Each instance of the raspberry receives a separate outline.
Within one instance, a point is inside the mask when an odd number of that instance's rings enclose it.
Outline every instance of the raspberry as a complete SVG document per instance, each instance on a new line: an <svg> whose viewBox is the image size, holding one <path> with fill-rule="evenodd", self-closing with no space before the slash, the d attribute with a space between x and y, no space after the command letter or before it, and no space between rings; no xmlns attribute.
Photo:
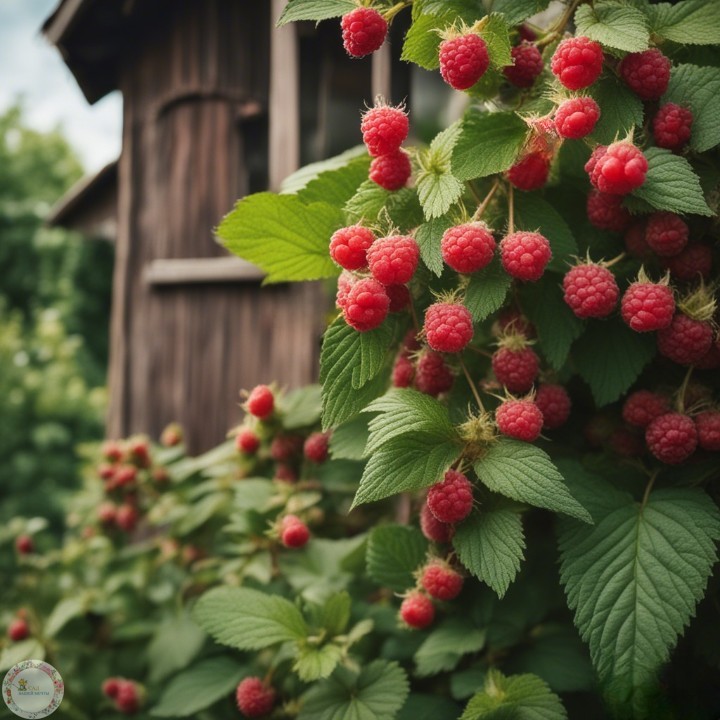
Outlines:
<svg viewBox="0 0 720 720"><path fill-rule="evenodd" d="M107 441L103 444L102 451L103 458L112 463L118 462L122 459L124 452L120 444L116 441Z"/></svg>
<svg viewBox="0 0 720 720"><path fill-rule="evenodd" d="M648 162L641 150L628 141L618 141L606 147L600 146L593 152L585 167L593 186L602 192L617 195L625 195L644 184L648 168Z"/></svg>
<svg viewBox="0 0 720 720"><path fill-rule="evenodd" d="M409 282L412 278L418 265L420 253L418 244L412 237L395 235L378 239L367 252L368 266L374 278L383 285L403 284Z"/></svg>
<svg viewBox="0 0 720 720"><path fill-rule="evenodd" d="M402 149L397 151L374 158L370 165L369 178L381 187L389 191L397 190L405 186L411 175L411 165L409 157Z"/></svg>
<svg viewBox="0 0 720 720"><path fill-rule="evenodd" d="M10 622L7 633L10 640L14 642L18 642L27 638L30 634L29 626L26 620L22 618L16 618Z"/></svg>
<svg viewBox="0 0 720 720"><path fill-rule="evenodd" d="M442 522L436 518L430 510L427 504L423 504L420 515L420 524L423 535L429 540L436 543L448 543L452 539L454 532L453 525Z"/></svg>
<svg viewBox="0 0 720 720"><path fill-rule="evenodd" d="M114 503L110 502L102 502L97 509L97 520L104 525L111 525L115 523L117 509Z"/></svg>
<svg viewBox="0 0 720 720"><path fill-rule="evenodd" d="M493 326L493 333L496 337L511 333L517 335L521 335L526 338L534 338L536 334L535 328L529 321L520 311L513 307L509 306L504 308L499 312L495 326Z"/></svg>
<svg viewBox="0 0 720 720"><path fill-rule="evenodd" d="M667 89L670 77L671 64L669 59L657 48L652 48L647 50L627 55L618 66L618 71L621 77L630 89L643 100L657 100L664 94Z"/></svg>
<svg viewBox="0 0 720 720"><path fill-rule="evenodd" d="M624 242L626 250L630 256L640 259L649 259L654 256L645 239L645 226L646 224L644 220L641 220L632 224L625 233L624 238Z"/></svg>
<svg viewBox="0 0 720 720"><path fill-rule="evenodd" d="M445 40L439 45L439 56L440 70L443 80L456 90L465 90L473 86L487 70L489 65L489 56L486 43L480 36L473 33L469 33L457 37Z"/></svg>
<svg viewBox="0 0 720 720"><path fill-rule="evenodd" d="M115 475L116 470L116 466L105 463L98 465L97 471L98 475L101 479L107 480L113 479Z"/></svg>
<svg viewBox="0 0 720 720"><path fill-rule="evenodd" d="M435 559L429 562L422 570L420 576L420 584L432 598L443 601L448 601L457 597L461 591L463 586L464 580L463 576L451 567L446 561Z"/></svg>
<svg viewBox="0 0 720 720"><path fill-rule="evenodd" d="M563 279L564 300L578 318L600 318L608 316L616 306L619 295L619 289L613 273L606 267L591 262L574 266L565 275Z"/></svg>
<svg viewBox="0 0 720 720"><path fill-rule="evenodd" d="M542 413L543 419L543 429L548 430L553 430L563 425L567 420L569 416L571 408L571 401L567 392L563 386L550 384L541 384L536 392L535 403Z"/></svg>
<svg viewBox="0 0 720 720"><path fill-rule="evenodd" d="M645 437L649 450L657 459L666 464L680 464L694 453L698 442L697 432L693 420L689 417L680 413L670 412L655 418L647 427Z"/></svg>
<svg viewBox="0 0 720 720"><path fill-rule="evenodd" d="M471 222L449 228L443 235L441 241L441 251L443 259L448 266L457 272L467 274L479 271L491 262L496 248L496 242L485 224L480 222Z"/></svg>
<svg viewBox="0 0 720 720"><path fill-rule="evenodd" d="M250 455L252 455L256 453L260 446L260 439L254 431L248 428L241 428L236 436L235 441L236 449L240 452Z"/></svg>
<svg viewBox="0 0 720 720"><path fill-rule="evenodd" d="M324 463L328 457L328 450L330 437L330 433L314 432L306 439L303 448L305 457L309 460L318 464Z"/></svg>
<svg viewBox="0 0 720 720"><path fill-rule="evenodd" d="M286 462L290 460L301 452L303 445L303 441L301 437L297 435L279 435L272 439L270 450L270 455L272 459L278 462Z"/></svg>
<svg viewBox="0 0 720 720"><path fill-rule="evenodd" d="M646 390L640 390L634 392L627 397L622 409L622 416L624 421L630 425L645 429L655 418L668 412L670 408L670 404L668 398L662 395Z"/></svg>
<svg viewBox="0 0 720 720"><path fill-rule="evenodd" d="M258 385L251 391L245 404L245 409L252 415L260 419L266 419L274 412L274 396L272 390L266 385Z"/></svg>
<svg viewBox="0 0 720 720"><path fill-rule="evenodd" d="M372 330L382 324L389 311L389 298L384 288L377 280L370 278L364 278L356 282L350 289L347 295L347 300L343 312L345 320L351 327L361 332Z"/></svg>
<svg viewBox="0 0 720 720"><path fill-rule="evenodd" d="M546 267L552 256L552 252L549 241L544 236L536 232L518 231L504 237L500 244L501 260L503 267L508 274L515 278L526 281L536 281L542 276Z"/></svg>
<svg viewBox="0 0 720 720"><path fill-rule="evenodd" d="M346 270L358 270L367 267L367 250L375 240L375 235L368 229L359 224L339 229L332 235L329 248L331 257L335 263Z"/></svg>
<svg viewBox="0 0 720 720"><path fill-rule="evenodd" d="M512 48L511 53L513 64L505 67L503 72L508 81L517 87L524 88L531 87L536 79L542 72L544 65L541 53L535 45L529 42L522 41L520 45Z"/></svg>
<svg viewBox="0 0 720 720"><path fill-rule="evenodd" d="M401 354L397 356L394 364L392 374L392 384L394 387L405 388L412 386L415 373L415 368L412 362L406 355Z"/></svg>
<svg viewBox="0 0 720 720"><path fill-rule="evenodd" d="M641 437L637 435L628 428L621 427L614 430L609 439L609 446L614 453L622 457L628 458L641 456L644 451L644 444Z"/></svg>
<svg viewBox="0 0 720 720"><path fill-rule="evenodd" d="M654 140L657 146L674 151L679 150L690 140L694 116L690 110L673 103L665 103L654 116L652 124Z"/></svg>
<svg viewBox="0 0 720 720"><path fill-rule="evenodd" d="M421 355L418 360L415 371L415 386L417 390L424 393L435 397L442 393L450 390L454 381L454 377L450 369L445 362L441 355L433 351L429 350Z"/></svg>
<svg viewBox="0 0 720 720"><path fill-rule="evenodd" d="M591 133L600 117L600 108L594 99L590 97L575 97L561 103L555 112L554 123L556 131L561 137L569 139L580 139Z"/></svg>
<svg viewBox="0 0 720 720"><path fill-rule="evenodd" d="M359 7L344 15L341 21L342 34L344 47L348 54L357 58L363 57L379 49L385 40L388 30L388 25L386 21L378 11L367 7Z"/></svg>
<svg viewBox="0 0 720 720"><path fill-rule="evenodd" d="M102 684L101 688L103 694L107 697L112 699L116 698L119 690L121 686L122 682L120 678L112 677L106 679Z"/></svg>
<svg viewBox="0 0 720 720"><path fill-rule="evenodd" d="M274 474L274 479L288 483L293 483L297 481L297 474L295 470L291 465L284 463L277 463Z"/></svg>
<svg viewBox="0 0 720 720"><path fill-rule="evenodd" d="M417 629L422 629L428 627L434 620L435 611L433 603L426 595L419 591L413 591L404 598L400 608L400 617L410 628Z"/></svg>
<svg viewBox="0 0 720 720"><path fill-rule="evenodd" d="M150 452L150 447L148 441L144 439L131 441L129 449L130 460L139 467L144 468L149 467L151 463Z"/></svg>
<svg viewBox="0 0 720 720"><path fill-rule="evenodd" d="M117 710L124 714L135 714L140 708L140 698L136 684L131 681L119 680L119 685L115 699L115 705Z"/></svg>
<svg viewBox="0 0 720 720"><path fill-rule="evenodd" d="M428 507L437 520L447 523L457 523L466 518L472 509L473 502L472 485L465 475L454 470L447 470L443 480L433 485L428 492L427 501Z"/></svg>
<svg viewBox="0 0 720 720"><path fill-rule="evenodd" d="M15 542L15 548L18 553L22 555L30 554L34 552L35 548L33 539L30 535L24 534L16 537Z"/></svg>
<svg viewBox="0 0 720 720"><path fill-rule="evenodd" d="M712 251L709 246L699 243L690 243L679 253L672 257L664 259L663 265L670 273L673 278L682 281L696 280L699 276L705 280L709 279L712 269Z"/></svg>
<svg viewBox="0 0 720 720"><path fill-rule="evenodd" d="M304 546L308 542L310 535L309 529L303 521L295 515L290 514L283 517L281 522L280 535L282 544L287 548L299 548Z"/></svg>
<svg viewBox="0 0 720 720"><path fill-rule="evenodd" d="M638 332L647 332L668 327L672 321L675 310L675 302L671 288L664 284L639 281L631 284L624 293L621 303L621 312L623 319L629 327Z"/></svg>
<svg viewBox="0 0 720 720"><path fill-rule="evenodd" d="M632 223L632 216L622 205L623 200L621 196L602 193L592 188L587 199L587 212L588 218L592 225L602 230L608 230L616 232L622 232Z"/></svg>
<svg viewBox="0 0 720 720"><path fill-rule="evenodd" d="M571 90L578 90L592 85L597 79L602 71L603 59L603 52L600 44L582 36L563 40L558 46L551 60L551 69L562 85Z"/></svg>
<svg viewBox="0 0 720 720"><path fill-rule="evenodd" d="M492 357L492 367L498 381L512 393L526 393L531 389L539 370L539 360L537 355L529 346L516 350L506 347L497 350Z"/></svg>
<svg viewBox="0 0 720 720"><path fill-rule="evenodd" d="M119 528L126 532L131 532L136 527L139 517L137 509L128 503L126 503L119 506L116 511L115 522Z"/></svg>
<svg viewBox="0 0 720 720"><path fill-rule="evenodd" d="M183 439L182 427L176 423L171 423L170 425L166 426L162 432L160 439L161 444L166 447L174 447L180 444Z"/></svg>
<svg viewBox="0 0 720 720"><path fill-rule="evenodd" d="M411 297L410 292L406 285L402 284L394 284L386 286L386 292L389 298L389 312L392 313L400 312L409 306L411 301Z"/></svg>
<svg viewBox="0 0 720 720"><path fill-rule="evenodd" d="M521 190L526 191L536 190L544 186L548 178L550 166L550 162L548 158L544 153L538 152L530 152L523 157L512 166L508 170L506 174L508 179L513 186Z"/></svg>
<svg viewBox="0 0 720 720"><path fill-rule="evenodd" d="M400 107L393 107L385 105L379 105L370 109L363 114L361 125L363 140L371 156L376 157L398 151L402 143L407 137L409 130L408 114Z"/></svg>
<svg viewBox="0 0 720 720"><path fill-rule="evenodd" d="M706 411L699 414L695 419L695 424L697 432L699 446L703 449L709 451L720 451L720 412L716 411Z"/></svg>
<svg viewBox="0 0 720 720"><path fill-rule="evenodd" d="M238 708L246 717L251 718L261 717L270 713L275 703L275 690L271 687L267 685L258 677L251 676L244 679L238 684L236 691L236 700Z"/></svg>
<svg viewBox="0 0 720 720"><path fill-rule="evenodd" d="M657 332L657 346L660 354L676 363L683 365L692 365L703 357L710 349L713 343L713 329L710 323L693 319L681 313L677 313L673 318L669 326Z"/></svg>
<svg viewBox="0 0 720 720"><path fill-rule="evenodd" d="M543 414L536 404L529 400L507 400L500 404L495 412L495 420L500 432L507 436L528 442L532 442L539 437L543 424Z"/></svg>
<svg viewBox="0 0 720 720"><path fill-rule="evenodd" d="M125 466L118 467L114 476L114 487L128 487L134 485L137 479L137 469L130 465L123 465Z"/></svg>
<svg viewBox="0 0 720 720"><path fill-rule="evenodd" d="M347 305L347 298L350 290L357 280L357 279L354 275L347 271L343 270L338 278L338 286L336 298L336 304L339 308L344 310Z"/></svg>
<svg viewBox="0 0 720 720"><path fill-rule="evenodd" d="M686 223L677 215L671 212L656 212L649 216L646 227L645 238L647 245L658 255L662 257L669 257L674 256L681 252L687 244L689 236L689 229Z"/></svg>
<svg viewBox="0 0 720 720"><path fill-rule="evenodd" d="M424 330L429 347L439 352L454 353L462 351L472 339L474 333L472 316L467 308L460 304L445 302L437 302L427 308L425 315Z"/></svg>

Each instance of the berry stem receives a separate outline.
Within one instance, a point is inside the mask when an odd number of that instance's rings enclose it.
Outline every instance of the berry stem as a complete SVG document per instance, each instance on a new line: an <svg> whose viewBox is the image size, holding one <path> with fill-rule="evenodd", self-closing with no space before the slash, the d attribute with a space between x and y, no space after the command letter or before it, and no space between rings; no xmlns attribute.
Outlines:
<svg viewBox="0 0 720 720"><path fill-rule="evenodd" d="M552 27L548 29L548 34L546 35L535 43L538 48L544 47L552 42L561 35L561 34L577 8L585 0L573 0L569 4L564 13Z"/></svg>
<svg viewBox="0 0 720 720"><path fill-rule="evenodd" d="M493 184L491 188L488 192L485 197L481 202L472 217L472 221L476 221L481 218L488 206L498 188L500 184L500 180L496 179Z"/></svg>
<svg viewBox="0 0 720 720"><path fill-rule="evenodd" d="M483 412L485 412L485 409L476 387L465 364L461 356L459 362L461 368L468 383L479 408Z"/></svg>
<svg viewBox="0 0 720 720"><path fill-rule="evenodd" d="M514 234L514 188L510 183L508 186L508 216L509 214L508 223L508 234Z"/></svg>
<svg viewBox="0 0 720 720"><path fill-rule="evenodd" d="M683 382L678 391L676 405L678 413L684 414L685 410L685 394L694 368L691 364L686 373Z"/></svg>
<svg viewBox="0 0 720 720"><path fill-rule="evenodd" d="M412 6L413 0L402 0L398 2L389 9L382 13L383 16L388 23L401 11L406 7Z"/></svg>
<svg viewBox="0 0 720 720"><path fill-rule="evenodd" d="M648 500L656 479L659 473L659 470L655 470L650 477L649 481L646 487L643 497L641 505L641 510L644 508Z"/></svg>

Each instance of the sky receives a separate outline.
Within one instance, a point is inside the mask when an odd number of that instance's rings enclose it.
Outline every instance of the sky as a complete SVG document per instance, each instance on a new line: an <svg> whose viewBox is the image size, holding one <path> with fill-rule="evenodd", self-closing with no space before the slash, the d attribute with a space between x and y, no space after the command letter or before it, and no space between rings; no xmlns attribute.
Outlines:
<svg viewBox="0 0 720 720"><path fill-rule="evenodd" d="M58 0L0 0L0 113L21 98L27 124L38 130L45 131L60 127L78 154L87 172L92 173L119 156L121 140L122 102L118 91L110 94L92 106L88 104L72 75L65 65L58 51L48 43L40 33L40 26L58 4Z"/></svg>

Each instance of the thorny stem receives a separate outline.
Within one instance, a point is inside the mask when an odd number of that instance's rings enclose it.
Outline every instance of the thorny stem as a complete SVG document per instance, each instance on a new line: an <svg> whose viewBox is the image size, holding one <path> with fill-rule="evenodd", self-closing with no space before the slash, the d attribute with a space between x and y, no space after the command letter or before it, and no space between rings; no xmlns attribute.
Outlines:
<svg viewBox="0 0 720 720"><path fill-rule="evenodd" d="M695 367L691 365L688 369L682 384L678 392L676 406L679 413L685 413L685 397L686 391L694 368Z"/></svg>
<svg viewBox="0 0 720 720"><path fill-rule="evenodd" d="M508 186L508 232L509 235L514 232L514 189L511 183Z"/></svg>
<svg viewBox="0 0 720 720"><path fill-rule="evenodd" d="M656 479L659 473L659 470L655 470L650 477L649 481L646 487L643 497L641 505L641 511L643 507L644 508L649 498L650 493L654 485Z"/></svg>
<svg viewBox="0 0 720 720"><path fill-rule="evenodd" d="M480 219L484 213L493 197L500 185L500 180L496 179L491 188L476 210L472 218L475 221Z"/></svg>
<svg viewBox="0 0 720 720"><path fill-rule="evenodd" d="M485 412L485 409L474 382L471 377L467 368L461 356L459 362L461 368L468 383L479 408L483 412Z"/></svg>
<svg viewBox="0 0 720 720"><path fill-rule="evenodd" d="M561 35L576 9L585 0L572 0L561 17L549 31L547 35L537 42L536 45L539 48L551 43L552 42Z"/></svg>

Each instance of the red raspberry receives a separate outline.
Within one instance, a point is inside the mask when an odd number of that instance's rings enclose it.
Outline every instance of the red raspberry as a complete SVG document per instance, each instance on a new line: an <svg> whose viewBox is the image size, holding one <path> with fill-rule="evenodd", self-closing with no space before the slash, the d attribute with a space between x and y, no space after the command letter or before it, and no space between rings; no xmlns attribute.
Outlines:
<svg viewBox="0 0 720 720"><path fill-rule="evenodd" d="M478 34L468 33L457 37L445 40L439 45L439 56L440 70L443 80L456 90L465 90L473 86L487 70L489 65L489 56L486 43Z"/></svg>
<svg viewBox="0 0 720 720"><path fill-rule="evenodd" d="M630 425L645 429L655 418L667 413L671 407L668 398L662 395L646 390L640 390L634 392L628 396L624 403L622 410L622 416L624 421Z"/></svg>
<svg viewBox="0 0 720 720"><path fill-rule="evenodd" d="M272 439L270 450L270 455L275 461L282 462L286 462L290 460L301 452L303 445L303 439L297 435L279 435Z"/></svg>
<svg viewBox="0 0 720 720"><path fill-rule="evenodd" d="M346 304L343 310L345 321L352 327L361 332L369 331L381 325L387 316L389 309L389 298L383 286L376 280L372 278L364 278L356 282L348 292Z"/></svg>
<svg viewBox="0 0 720 720"><path fill-rule="evenodd" d="M450 390L454 381L454 377L450 369L445 362L441 355L433 351L429 350L421 355L417 362L415 373L415 386L417 390L424 393L435 397L442 393Z"/></svg>
<svg viewBox="0 0 720 720"><path fill-rule="evenodd" d="M558 46L551 60L551 69L562 85L571 90L578 90L592 85L602 72L603 58L603 52L600 44L582 36L563 40Z"/></svg>
<svg viewBox="0 0 720 720"><path fill-rule="evenodd" d="M22 618L16 618L10 622L7 633L10 640L14 642L18 642L27 638L30 634L30 629L26 620Z"/></svg>
<svg viewBox="0 0 720 720"><path fill-rule="evenodd" d="M348 54L357 58L363 57L379 49L385 40L388 30L388 23L377 10L366 7L359 7L344 15L341 21L342 34L344 47Z"/></svg>
<svg viewBox="0 0 720 720"><path fill-rule="evenodd" d="M648 162L641 150L628 141L618 141L605 148L601 145L594 151L585 167L591 182L601 192L618 195L625 195L644 184L648 168Z"/></svg>
<svg viewBox="0 0 720 720"><path fill-rule="evenodd" d="M420 253L418 244L412 237L406 236L393 235L379 239L371 246L367 253L368 266L374 278L384 285L404 284L412 279L419 261Z"/></svg>
<svg viewBox="0 0 720 720"><path fill-rule="evenodd" d="M250 455L252 455L256 453L260 446L260 439L254 431L248 428L241 428L236 436L235 441L236 449L240 452Z"/></svg>
<svg viewBox="0 0 720 720"><path fill-rule="evenodd" d="M283 517L281 522L280 535L282 544L287 548L300 548L307 544L310 536L309 529L303 521L295 515L290 514Z"/></svg>
<svg viewBox="0 0 720 720"><path fill-rule="evenodd" d="M512 393L522 394L530 390L538 374L539 368L539 360L537 354L529 347L515 350L508 347L504 347L497 350L492 357L492 367L498 381Z"/></svg>
<svg viewBox="0 0 720 720"><path fill-rule="evenodd" d="M411 297L410 292L407 286L403 284L394 284L386 286L386 292L389 298L389 312L392 313L400 312L409 306L411 301Z"/></svg>
<svg viewBox="0 0 720 720"><path fill-rule="evenodd" d="M463 586L464 580L463 576L454 569L445 561L438 559L432 559L422 570L420 576L420 583L422 586L432 598L443 601L448 601L457 597L461 591Z"/></svg>
<svg viewBox="0 0 720 720"><path fill-rule="evenodd" d="M541 384L538 389L536 394L535 403L540 410L543 417L543 429L548 430L553 430L563 425L567 420L569 416L571 408L571 401L567 392L563 386L550 384Z"/></svg>
<svg viewBox="0 0 720 720"><path fill-rule="evenodd" d="M425 315L424 330L428 344L433 350L446 353L456 353L462 351L472 339L474 333L472 316L467 308L460 304L445 302L437 302L427 308Z"/></svg>
<svg viewBox="0 0 720 720"><path fill-rule="evenodd" d="M397 356L394 364L392 374L392 384L394 387L405 388L412 386L415 373L415 368L412 362L406 355L401 354Z"/></svg>
<svg viewBox="0 0 720 720"><path fill-rule="evenodd" d="M538 189L544 186L548 178L550 166L550 161L544 153L538 152L530 152L516 162L513 166L508 169L506 174L509 181L514 187L524 191L529 191Z"/></svg>
<svg viewBox="0 0 720 720"><path fill-rule="evenodd" d="M130 504L124 503L117 508L115 520L116 523L119 528L126 532L132 532L135 528L139 519L139 515L137 509Z"/></svg>
<svg viewBox="0 0 720 720"><path fill-rule="evenodd" d="M410 628L417 629L423 629L431 625L434 619L435 611L432 601L423 593L419 591L411 591L404 599L400 608L400 617Z"/></svg>
<svg viewBox="0 0 720 720"><path fill-rule="evenodd" d="M139 710L141 705L139 692L135 683L131 681L119 680L119 685L115 699L115 706L117 710L124 714L134 714Z"/></svg>
<svg viewBox="0 0 720 720"><path fill-rule="evenodd" d="M564 300L578 318L600 318L608 316L616 306L619 295L619 289L613 273L606 267L593 263L584 263L572 267L565 275L563 280Z"/></svg>
<svg viewBox="0 0 720 720"><path fill-rule="evenodd" d="M454 470L447 470L443 480L433 485L428 492L427 502L428 507L437 520L447 523L456 523L465 519L472 510L473 500L472 484L465 475Z"/></svg>
<svg viewBox="0 0 720 720"><path fill-rule="evenodd" d="M341 228L333 234L330 243L330 254L334 262L346 270L358 270L367 267L367 251L375 240L375 236L370 229L357 224L352 226Z"/></svg>
<svg viewBox="0 0 720 720"><path fill-rule="evenodd" d="M557 132L561 137L569 139L580 139L591 133L600 117L600 108L594 99L590 97L575 97L561 103L555 112L554 123Z"/></svg>
<svg viewBox="0 0 720 720"><path fill-rule="evenodd" d="M689 417L680 413L670 412L655 418L647 427L645 437L649 450L657 459L666 464L677 464L681 463L693 454L697 446L698 441L697 432L693 420Z"/></svg>
<svg viewBox="0 0 720 720"><path fill-rule="evenodd" d="M602 230L608 230L616 232L622 232L632 223L632 216L622 205L623 200L621 196L602 193L592 188L587 199L587 213L589 221L596 227Z"/></svg>
<svg viewBox="0 0 720 720"><path fill-rule="evenodd" d="M339 308L344 310L347 305L347 298L350 290L357 280L356 276L347 271L343 270L338 278L338 286L336 298L336 303Z"/></svg>
<svg viewBox="0 0 720 720"><path fill-rule="evenodd" d="M621 312L623 319L629 327L638 332L647 332L668 327L672 321L675 310L675 302L671 288L663 284L639 281L631 284L625 292L621 302Z"/></svg>
<svg viewBox="0 0 720 720"><path fill-rule="evenodd" d="M98 475L101 479L108 480L113 479L115 475L116 470L116 466L110 464L104 463L99 465L97 469Z"/></svg>
<svg viewBox="0 0 720 720"><path fill-rule="evenodd" d="M258 677L251 676L242 680L237 687L236 692L236 700L238 708L246 717L251 718L261 717L269 714L272 710L275 703L275 690L271 687L267 685Z"/></svg>
<svg viewBox="0 0 720 720"><path fill-rule="evenodd" d="M409 157L402 149L394 152L374 158L370 165L369 178L381 187L389 191L395 191L405 186L411 175L411 165Z"/></svg>
<svg viewBox="0 0 720 720"><path fill-rule="evenodd" d="M624 458L640 457L644 452L645 447L642 438L627 428L621 427L614 430L609 439L609 445L611 450L616 454Z"/></svg>
<svg viewBox="0 0 720 720"><path fill-rule="evenodd" d="M480 222L471 222L449 228L443 235L441 241L441 251L443 259L448 266L457 272L467 274L479 271L491 262L496 248L496 242L485 224Z"/></svg>
<svg viewBox="0 0 720 720"><path fill-rule="evenodd" d="M15 542L15 549L20 555L24 555L33 553L35 549L33 538L29 535L23 534L16 537Z"/></svg>
<svg viewBox="0 0 720 720"><path fill-rule="evenodd" d="M624 238L625 248L629 255L635 258L647 260L652 258L653 254L645 239L645 227L646 223L643 219L632 224L625 233Z"/></svg>
<svg viewBox="0 0 720 720"><path fill-rule="evenodd" d="M114 487L128 487L134 485L137 479L137 469L130 465L123 465L125 466L118 467L114 476Z"/></svg>
<svg viewBox="0 0 720 720"><path fill-rule="evenodd" d="M710 323L693 319L681 313L676 313L669 326L658 331L657 336L657 346L660 354L676 363L683 365L692 365L703 357L710 349L713 343L713 329Z"/></svg>
<svg viewBox="0 0 720 720"><path fill-rule="evenodd" d="M408 115L402 107L393 107L385 105L380 105L369 109L363 115L361 123L361 129L363 140L371 156L376 157L398 151L402 143L407 137L409 130Z"/></svg>
<svg viewBox="0 0 720 720"><path fill-rule="evenodd" d="M245 404L245 409L252 415L260 419L266 419L274 412L274 395L271 389L266 385L258 385L251 391Z"/></svg>
<svg viewBox="0 0 720 720"><path fill-rule="evenodd" d="M324 463L328 458L328 453L330 433L314 432L305 440L304 447L304 454L307 459L318 464Z"/></svg>
<svg viewBox="0 0 720 720"><path fill-rule="evenodd" d="M109 698L113 699L117 697L117 695L122 683L121 679L116 677L112 677L106 679L102 684L101 688L104 695Z"/></svg>
<svg viewBox="0 0 720 720"><path fill-rule="evenodd" d="M709 279L712 269L712 251L709 246L699 243L689 243L681 252L674 256L663 260L663 266L670 271L673 278L682 281L689 281L696 280L699 276L705 280Z"/></svg>
<svg viewBox="0 0 720 720"><path fill-rule="evenodd" d="M658 48L652 48L641 52L633 53L626 55L618 66L618 72L630 89L643 100L657 100L666 92L670 78L671 62Z"/></svg>
<svg viewBox="0 0 720 720"><path fill-rule="evenodd" d="M535 45L529 42L522 41L520 45L512 48L511 53L513 64L505 67L503 72L508 81L517 87L524 88L531 87L536 79L542 72L544 65L541 53Z"/></svg>
<svg viewBox="0 0 720 720"><path fill-rule="evenodd" d="M117 509L114 503L110 502L102 502L97 509L97 515L98 521L104 525L111 525L115 523Z"/></svg>
<svg viewBox="0 0 720 720"><path fill-rule="evenodd" d="M646 227L645 240L648 246L658 255L662 257L670 257L678 254L686 247L689 237L689 229L686 223L677 214L670 212L656 212L649 216Z"/></svg>
<svg viewBox="0 0 720 720"><path fill-rule="evenodd" d="M102 451L102 455L108 462L115 463L120 461L124 455L124 452L120 444L116 441L107 441L103 444Z"/></svg>
<svg viewBox="0 0 720 720"><path fill-rule="evenodd" d="M453 525L439 521L433 514L425 502L422 507L420 515L420 525L424 536L429 540L436 543L448 543L452 539L454 532Z"/></svg>
<svg viewBox="0 0 720 720"><path fill-rule="evenodd" d="M536 337L536 332L534 327L524 315L514 307L510 306L502 309L499 313L495 324L492 329L494 335L497 337L508 334L520 335L529 339Z"/></svg>
<svg viewBox="0 0 720 720"><path fill-rule="evenodd" d="M695 424L697 432L699 446L704 450L716 452L720 450L720 412L716 411L706 411L699 414L695 419Z"/></svg>
<svg viewBox="0 0 720 720"><path fill-rule="evenodd" d="M673 103L665 103L658 111L653 119L653 135L656 146L678 152L689 140L691 136L693 117L692 111Z"/></svg>
<svg viewBox="0 0 720 720"><path fill-rule="evenodd" d="M274 473L274 479L288 483L293 483L298 480L297 473L291 465L284 463L277 463Z"/></svg>
<svg viewBox="0 0 720 720"><path fill-rule="evenodd" d="M139 467L146 468L150 466L151 462L149 442L145 439L136 439L131 442L129 446L130 461Z"/></svg>
<svg viewBox="0 0 720 720"><path fill-rule="evenodd" d="M532 442L539 437L543 424L543 414L536 404L529 400L507 400L500 404L495 412L495 420L499 430L504 435L528 442Z"/></svg>
<svg viewBox="0 0 720 720"><path fill-rule="evenodd" d="M500 244L501 262L506 272L513 277L525 281L536 281L543 275L544 271L552 256L549 240L538 232L518 231L504 237Z"/></svg>

